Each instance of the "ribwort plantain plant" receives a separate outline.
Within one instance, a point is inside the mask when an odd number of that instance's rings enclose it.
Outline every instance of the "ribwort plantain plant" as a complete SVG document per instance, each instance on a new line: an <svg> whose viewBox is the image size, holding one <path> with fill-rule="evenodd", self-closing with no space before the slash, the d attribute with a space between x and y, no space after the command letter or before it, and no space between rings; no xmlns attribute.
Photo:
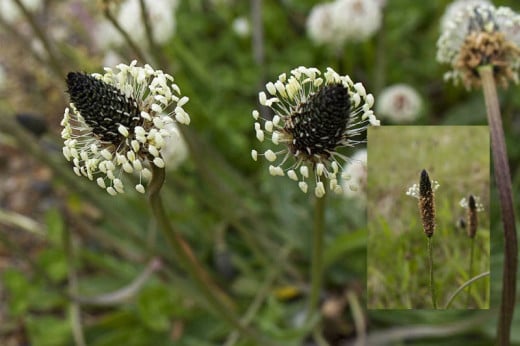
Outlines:
<svg viewBox="0 0 520 346"><path fill-rule="evenodd" d="M435 287L434 276L433 253L433 242L432 238L435 231L435 201L434 192L439 186L438 181L431 181L427 172L424 168L420 176L419 184L415 184L409 188L406 194L418 199L418 205L424 232L427 238L428 267L429 269L429 286L433 309L437 309L437 305Z"/></svg>
<svg viewBox="0 0 520 346"><path fill-rule="evenodd" d="M479 197L470 194L467 199L463 198L460 202L460 205L467 210L465 223L466 225L467 234L470 239L470 251L469 268L468 273L470 280L473 276L474 247L474 241L478 227L478 217L477 213L484 210L479 198ZM467 293L467 299L466 306L469 307L471 296L471 285L469 285Z"/></svg>

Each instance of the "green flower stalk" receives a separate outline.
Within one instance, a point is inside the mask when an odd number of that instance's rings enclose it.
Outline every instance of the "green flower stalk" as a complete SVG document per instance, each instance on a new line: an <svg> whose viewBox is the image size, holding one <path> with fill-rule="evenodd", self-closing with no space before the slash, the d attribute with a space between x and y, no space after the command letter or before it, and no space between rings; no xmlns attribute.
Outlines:
<svg viewBox="0 0 520 346"><path fill-rule="evenodd" d="M163 151L170 137L176 135L174 123L189 124L190 118L182 107L189 99L181 95L180 89L174 82L173 77L149 66L138 67L135 60L129 65L119 64L116 71L105 67L106 74L89 74L78 72L72 72L67 75L67 84L71 102L66 109L62 123L62 136L64 140L63 154L67 160L72 161L74 172L79 176L84 176L93 181L111 195L125 193L122 175L126 173L139 181L134 188L140 193L145 193L145 180L150 180L147 187L150 205L158 226L182 267L187 271L213 311L238 330L254 339L259 339L252 331L244 327L236 315L233 302L215 283L211 276L194 255L193 251L177 229L173 227L166 213L160 194L165 178L166 160Z"/></svg>

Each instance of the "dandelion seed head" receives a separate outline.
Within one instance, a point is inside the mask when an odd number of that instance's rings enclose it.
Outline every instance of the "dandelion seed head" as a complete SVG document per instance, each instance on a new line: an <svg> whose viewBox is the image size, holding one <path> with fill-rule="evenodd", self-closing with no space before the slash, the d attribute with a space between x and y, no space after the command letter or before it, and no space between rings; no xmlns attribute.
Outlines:
<svg viewBox="0 0 520 346"><path fill-rule="evenodd" d="M448 29L452 22L457 19L457 15L458 16L460 12L463 15L467 15L471 12L466 10L468 7L473 8L480 5L491 5L490 1L486 0L457 0L450 3L446 8L443 15L440 20L440 28L441 32Z"/></svg>
<svg viewBox="0 0 520 346"><path fill-rule="evenodd" d="M377 114L381 117L384 117L389 119L396 123L408 122L417 119L420 113L422 106L422 101L420 96L416 90L408 85L404 84L396 84L383 89L383 90L377 99L376 110Z"/></svg>
<svg viewBox="0 0 520 346"><path fill-rule="evenodd" d="M326 3L321 3L314 6L308 16L306 25L308 34L311 40L317 44L321 44L328 45L334 48L339 48L347 42L361 42L366 40L372 36L380 28L382 20L382 7L378 0L335 0L337 1Z"/></svg>
<svg viewBox="0 0 520 346"><path fill-rule="evenodd" d="M494 75L498 84L506 88L511 81L516 83L518 79L518 71L520 67L520 16L507 7L496 7L486 4L473 4L465 7L456 13L453 19L447 22L437 43L437 60L441 63L449 64L452 69L445 74L445 80L452 80L455 84L462 82L466 88L480 87L480 79L478 75L478 68L487 65L493 66Z"/></svg>

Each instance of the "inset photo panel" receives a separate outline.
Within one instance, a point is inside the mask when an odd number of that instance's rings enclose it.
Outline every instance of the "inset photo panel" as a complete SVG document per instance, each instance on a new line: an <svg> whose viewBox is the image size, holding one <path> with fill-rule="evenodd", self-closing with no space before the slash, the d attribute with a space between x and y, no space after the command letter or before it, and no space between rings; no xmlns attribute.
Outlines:
<svg viewBox="0 0 520 346"><path fill-rule="evenodd" d="M490 309L490 235L489 226L490 146L488 126L382 126L369 129L367 201L368 242L367 247L367 304L369 309Z"/></svg>

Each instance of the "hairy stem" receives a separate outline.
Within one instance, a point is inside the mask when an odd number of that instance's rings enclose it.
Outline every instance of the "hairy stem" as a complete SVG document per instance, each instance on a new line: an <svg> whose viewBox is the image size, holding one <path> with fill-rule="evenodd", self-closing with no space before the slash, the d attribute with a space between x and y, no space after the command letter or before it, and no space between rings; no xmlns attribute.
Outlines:
<svg viewBox="0 0 520 346"><path fill-rule="evenodd" d="M433 242L432 237L428 237L428 247L429 269L429 283L431 295L433 309L437 309L436 296L434 279L433 260Z"/></svg>
<svg viewBox="0 0 520 346"><path fill-rule="evenodd" d="M478 68L479 73L481 78L491 136L491 143L494 166L494 171L496 183L498 189L504 232L504 248L503 285L499 320L497 331L497 339L498 345L505 346L510 344L510 334L515 305L518 250L517 237L512 192L512 187L506 147L496 87L493 72L493 66L489 65Z"/></svg>

